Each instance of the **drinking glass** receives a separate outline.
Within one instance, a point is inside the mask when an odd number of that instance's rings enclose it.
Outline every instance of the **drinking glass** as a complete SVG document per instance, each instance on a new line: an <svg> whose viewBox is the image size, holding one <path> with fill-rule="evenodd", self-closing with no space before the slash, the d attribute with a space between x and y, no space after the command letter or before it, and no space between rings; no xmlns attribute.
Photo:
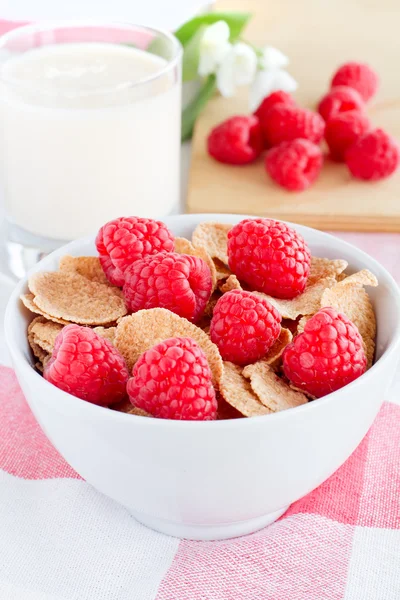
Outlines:
<svg viewBox="0 0 400 600"><path fill-rule="evenodd" d="M6 215L4 238L9 269L19 277L44 254L70 240L93 233L106 222L120 216L162 217L177 209L179 198L181 91L181 45L171 33L146 27L119 23L63 23L19 27L0 38L0 53L3 57L0 70L0 164Z"/></svg>

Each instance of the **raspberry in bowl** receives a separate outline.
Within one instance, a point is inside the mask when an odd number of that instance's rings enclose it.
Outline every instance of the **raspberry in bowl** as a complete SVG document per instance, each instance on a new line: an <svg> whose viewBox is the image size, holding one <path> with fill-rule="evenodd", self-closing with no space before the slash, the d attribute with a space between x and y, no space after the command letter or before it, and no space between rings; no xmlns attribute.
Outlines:
<svg viewBox="0 0 400 600"><path fill-rule="evenodd" d="M168 534L195 539L221 539L253 532L279 518L289 505L322 483L349 457L369 428L380 407L397 365L400 341L400 294L394 281L382 266L360 250L328 234L297 225L277 226L275 252L283 251L290 267L292 249L301 264L291 277L288 269L282 289L254 290L253 281L236 267L242 238L238 232L235 260L231 261L227 238L234 225L251 218L238 215L189 215L165 218L165 225L174 238L174 246L162 252L198 257L209 266L209 275L203 282L204 262L183 260L168 285L194 294L191 317L181 316L170 302L169 286L163 296L164 307L143 308L131 314L124 301L123 289L112 284L99 266L94 237L76 241L45 258L14 291L6 313L6 335L17 376L29 404L45 433L71 466L94 487L126 507L141 523ZM220 342L209 329L214 314L222 336L238 310L246 316L244 332L239 321L229 344ZM261 303L228 304L220 313L214 312L219 301L239 289L264 299ZM305 388L310 371L315 372L323 383L323 366L327 364L333 377L330 389ZM104 377L113 390L106 403L94 383L99 359ZM257 309L270 329L262 328L257 345L250 344ZM159 295L169 271L161 260L155 286ZM247 352L243 339L258 351L247 365L234 351ZM80 388L61 389L56 385L66 368L71 386L78 380ZM80 398L83 378L90 377L90 398ZM200 281L201 295L192 283L188 264L195 267L195 282ZM203 293L211 294L201 315L195 313L199 301L204 303ZM349 380L343 370L349 357L354 368ZM127 380L127 396L121 400L120 391ZM75 333L90 328L89 338ZM254 269L258 262L243 253ZM348 317L337 317L340 307ZM287 293L291 280L295 294ZM43 369L50 377L43 377L37 369ZM318 356L309 348L318 347Z"/></svg>

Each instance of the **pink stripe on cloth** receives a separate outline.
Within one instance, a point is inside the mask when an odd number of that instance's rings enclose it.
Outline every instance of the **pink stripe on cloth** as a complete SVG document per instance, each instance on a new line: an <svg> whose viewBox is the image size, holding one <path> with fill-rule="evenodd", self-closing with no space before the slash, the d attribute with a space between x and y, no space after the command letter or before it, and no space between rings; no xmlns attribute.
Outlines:
<svg viewBox="0 0 400 600"><path fill-rule="evenodd" d="M79 475L69 466L52 445L39 426L27 404L13 371L6 367L0 366L0 469L24 479L46 479L63 477L80 479Z"/></svg>
<svg viewBox="0 0 400 600"><path fill-rule="evenodd" d="M354 526L337 523L319 515L294 515L277 522L256 534L223 542L204 542L182 541L174 560L159 589L155 600L343 600L354 532Z"/></svg>
<svg viewBox="0 0 400 600"><path fill-rule="evenodd" d="M360 503L360 512L358 520L359 525L378 528L400 529L400 406L386 402L377 417L369 435L368 451L364 482Z"/></svg>
<svg viewBox="0 0 400 600"><path fill-rule="evenodd" d="M295 514L302 513L318 514L342 523L355 525L359 524L359 513L364 481L371 429L356 450L344 464L326 481L315 490L292 505L282 518Z"/></svg>

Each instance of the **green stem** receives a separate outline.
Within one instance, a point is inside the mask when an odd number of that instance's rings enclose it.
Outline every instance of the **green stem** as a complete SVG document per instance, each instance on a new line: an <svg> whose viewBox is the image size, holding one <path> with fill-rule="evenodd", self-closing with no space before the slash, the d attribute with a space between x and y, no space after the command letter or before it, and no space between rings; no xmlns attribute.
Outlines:
<svg viewBox="0 0 400 600"><path fill-rule="evenodd" d="M192 101L184 110L182 113L182 119L181 140L185 141L191 137L194 125L197 117L214 93L216 88L216 80L215 75L210 75L203 84L196 97Z"/></svg>

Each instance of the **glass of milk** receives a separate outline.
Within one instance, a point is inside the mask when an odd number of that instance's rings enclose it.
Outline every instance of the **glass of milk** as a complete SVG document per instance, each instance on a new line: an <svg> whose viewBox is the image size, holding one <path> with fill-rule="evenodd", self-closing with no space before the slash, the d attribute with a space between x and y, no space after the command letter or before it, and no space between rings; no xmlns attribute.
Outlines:
<svg viewBox="0 0 400 600"><path fill-rule="evenodd" d="M65 23L28 26L10 32L0 39L0 53L3 57L0 67L0 178L4 191L7 248L11 270L19 276L43 254L70 240L93 233L108 220L127 215L161 217L177 210L179 202L180 129L181 111L181 46L172 34L145 27L125 24Z"/></svg>

